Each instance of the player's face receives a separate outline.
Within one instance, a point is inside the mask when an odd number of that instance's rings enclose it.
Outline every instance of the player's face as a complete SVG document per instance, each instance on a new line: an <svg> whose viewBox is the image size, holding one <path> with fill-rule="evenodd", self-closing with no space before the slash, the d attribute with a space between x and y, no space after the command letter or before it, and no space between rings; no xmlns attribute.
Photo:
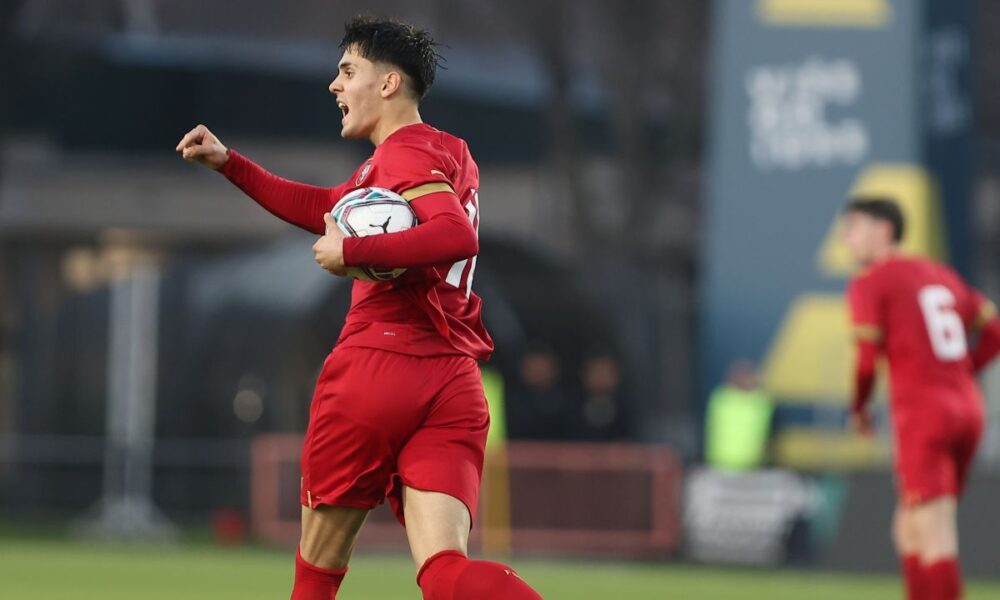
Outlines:
<svg viewBox="0 0 1000 600"><path fill-rule="evenodd" d="M871 262L880 248L887 243L887 228L886 223L860 212L850 212L843 217L841 233L842 238L853 260L860 265L865 265Z"/></svg>
<svg viewBox="0 0 1000 600"><path fill-rule="evenodd" d="M349 48L344 52L338 67L338 74L329 87L330 92L336 96L338 106L342 113L342 138L369 138L378 122L382 105L380 93L382 74L376 64L354 52Z"/></svg>

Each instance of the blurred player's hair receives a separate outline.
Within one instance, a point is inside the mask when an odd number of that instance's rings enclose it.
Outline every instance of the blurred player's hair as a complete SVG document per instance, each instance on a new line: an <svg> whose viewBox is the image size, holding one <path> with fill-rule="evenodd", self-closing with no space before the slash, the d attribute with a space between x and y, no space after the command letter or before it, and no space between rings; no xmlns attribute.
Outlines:
<svg viewBox="0 0 1000 600"><path fill-rule="evenodd" d="M441 58L435 49L437 45L428 32L397 20L363 15L357 15L345 24L345 34L340 44L342 50L351 49L370 61L390 64L403 70L410 91L418 100L424 97L434 82L436 71Z"/></svg>
<svg viewBox="0 0 1000 600"><path fill-rule="evenodd" d="M901 210L896 202L888 198L867 196L857 196L850 199L844 210L844 214L855 212L861 213L882 221L888 222L892 227L894 241L898 243L902 240L905 232L905 221Z"/></svg>

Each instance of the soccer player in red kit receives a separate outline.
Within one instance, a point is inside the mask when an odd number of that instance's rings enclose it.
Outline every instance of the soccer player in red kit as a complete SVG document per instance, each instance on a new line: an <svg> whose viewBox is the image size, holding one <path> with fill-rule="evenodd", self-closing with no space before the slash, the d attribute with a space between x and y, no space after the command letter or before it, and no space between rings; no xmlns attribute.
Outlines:
<svg viewBox="0 0 1000 600"><path fill-rule="evenodd" d="M1000 352L1000 324L994 304L964 282L951 268L927 259L901 256L898 250L904 231L904 218L898 206L888 199L863 197L852 200L845 209L842 234L845 244L862 269L846 290L858 349L852 415L854 427L867 435L873 430L868 404L874 381L877 356L885 354L889 367L898 502L893 523L893 539L902 565L909 600L954 600L961 597L962 584L958 561L956 511L983 428L984 410L975 375ZM969 334L979 335L975 346L969 351Z"/></svg>
<svg viewBox="0 0 1000 600"><path fill-rule="evenodd" d="M176 148L185 158L216 169L274 215L321 236L313 247L318 265L341 277L349 266L409 269L400 278L385 282L354 281L351 307L337 345L325 361L314 394L302 458L302 532L297 555L292 600L329 600L335 597L367 512L387 498L406 531L425 600L512 600L541 598L509 566L467 558L468 537L476 511L489 418L477 362L489 358L494 344L481 322L481 301L471 290L478 249L478 170L464 141L423 123L417 107L434 80L438 57L428 33L392 20L358 17L347 23L337 75L329 87L342 113L342 137L370 139L376 149L345 183L329 189L280 179L224 145L202 124L185 135ZM385 187L409 200L420 224L406 231L362 238L345 238L328 213L339 198L360 187Z"/></svg>

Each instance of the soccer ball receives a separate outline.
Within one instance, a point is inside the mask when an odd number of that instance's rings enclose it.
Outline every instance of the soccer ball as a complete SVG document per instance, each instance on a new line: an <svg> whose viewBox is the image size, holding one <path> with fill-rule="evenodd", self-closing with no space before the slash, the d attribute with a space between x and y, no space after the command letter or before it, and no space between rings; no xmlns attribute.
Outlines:
<svg viewBox="0 0 1000 600"><path fill-rule="evenodd" d="M339 200L331 211L331 216L346 236L363 237L403 231L416 225L416 217L408 202L401 196L387 189L370 187L354 190ZM366 267L348 267L347 272L353 278L365 281L387 281L400 276L405 272L406 268L390 269L378 269Z"/></svg>

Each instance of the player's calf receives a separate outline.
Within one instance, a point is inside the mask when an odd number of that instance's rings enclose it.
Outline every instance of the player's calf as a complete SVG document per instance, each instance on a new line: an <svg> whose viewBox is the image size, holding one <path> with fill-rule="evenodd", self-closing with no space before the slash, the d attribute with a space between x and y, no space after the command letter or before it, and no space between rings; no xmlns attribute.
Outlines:
<svg viewBox="0 0 1000 600"><path fill-rule="evenodd" d="M491 561L471 560L459 551L446 550L432 556L424 564L418 574L418 585L422 588L424 600L542 600L541 596L519 577L511 567Z"/></svg>
<svg viewBox="0 0 1000 600"><path fill-rule="evenodd" d="M295 577L291 600L334 600L347 571L347 566L360 530L367 516L368 510L339 507L324 506L314 509L302 506L302 532L296 558Z"/></svg>
<svg viewBox="0 0 1000 600"><path fill-rule="evenodd" d="M404 510L408 538L415 561L419 567L417 579L425 600L540 600L541 596L523 581L512 568L499 563L469 559L466 554L471 517L466 506L456 498L443 493L419 490L406 486L403 491Z"/></svg>
<svg viewBox="0 0 1000 600"><path fill-rule="evenodd" d="M347 566L361 528L368 514L368 510L335 506L320 506L314 509L302 506L302 529L299 547L300 554L307 563L324 569L340 569Z"/></svg>
<svg viewBox="0 0 1000 600"><path fill-rule="evenodd" d="M324 569L311 564L303 559L301 552L296 552L295 578L291 596L291 600L335 600L339 588L348 570L346 566L338 569Z"/></svg>
<svg viewBox="0 0 1000 600"><path fill-rule="evenodd" d="M958 600L962 594L962 581L958 559L958 541L956 517L957 507L956 499L951 496L942 496L920 504L909 509L920 539L920 553L922 592L922 598L928 600Z"/></svg>
<svg viewBox="0 0 1000 600"><path fill-rule="evenodd" d="M924 592L926 588L922 577L923 571L920 553L920 543L919 532L909 508L900 503L894 514L892 526L892 539L899 558L905 586L907 600L925 600Z"/></svg>

